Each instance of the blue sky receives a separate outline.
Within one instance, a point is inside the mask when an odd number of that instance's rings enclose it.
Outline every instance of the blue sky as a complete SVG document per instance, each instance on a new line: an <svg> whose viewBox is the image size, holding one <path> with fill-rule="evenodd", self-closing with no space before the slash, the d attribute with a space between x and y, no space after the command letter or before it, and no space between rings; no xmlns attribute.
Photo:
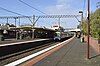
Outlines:
<svg viewBox="0 0 100 66"><path fill-rule="evenodd" d="M70 14L68 15L73 14L80 14L78 13L79 11L80 10L84 10L84 16L86 16L86 10L87 2L84 4L85 3L83 2L88 0L21 0L23 1L40 10L47 14L56 14L54 15L59 14ZM15 12L20 13L20 14L29 16L36 15L45 15L25 5L18 0L0 0L0 7L2 7ZM63 26L65 28L70 28L70 27L74 28L79 24L77 20L74 18L62 18L61 21L61 26ZM36 24L36 26L40 26L38 27L43 26L50 27L54 24L58 22L58 19L39 19L39 20ZM18 16L15 14L13 14L5 11L1 9L0 10L0 16ZM90 0L91 2L91 11L95 11L96 9L96 3L100 1L98 0ZM31 24L28 19L24 20L25 19L21 19L21 24L29 24L27 23ZM6 20L1 20L0 18L0 22L2 23L6 23ZM14 23L14 20L9 20L9 23Z"/></svg>

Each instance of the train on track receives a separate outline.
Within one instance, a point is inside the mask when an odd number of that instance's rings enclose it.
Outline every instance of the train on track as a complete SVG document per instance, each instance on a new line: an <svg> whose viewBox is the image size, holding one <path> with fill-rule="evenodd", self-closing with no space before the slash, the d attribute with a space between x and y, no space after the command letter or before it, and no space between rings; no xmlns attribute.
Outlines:
<svg viewBox="0 0 100 66"><path fill-rule="evenodd" d="M70 32L61 32L57 31L56 33L55 31L54 39L53 37L54 41L61 41L63 39L72 37L74 34Z"/></svg>
<svg viewBox="0 0 100 66"><path fill-rule="evenodd" d="M54 25L53 24L52 29L56 31L55 32L53 36L54 36L53 39L55 41L62 41L60 40L65 39L73 36L74 34L71 32L66 31L68 32L63 31L66 30L62 27L58 25Z"/></svg>

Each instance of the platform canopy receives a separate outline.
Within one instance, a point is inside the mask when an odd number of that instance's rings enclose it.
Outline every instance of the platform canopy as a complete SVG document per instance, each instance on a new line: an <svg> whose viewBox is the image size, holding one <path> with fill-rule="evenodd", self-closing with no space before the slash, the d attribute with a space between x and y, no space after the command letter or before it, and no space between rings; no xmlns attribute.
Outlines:
<svg viewBox="0 0 100 66"><path fill-rule="evenodd" d="M79 29L74 29L70 30L67 31L70 31L75 32L82 31Z"/></svg>

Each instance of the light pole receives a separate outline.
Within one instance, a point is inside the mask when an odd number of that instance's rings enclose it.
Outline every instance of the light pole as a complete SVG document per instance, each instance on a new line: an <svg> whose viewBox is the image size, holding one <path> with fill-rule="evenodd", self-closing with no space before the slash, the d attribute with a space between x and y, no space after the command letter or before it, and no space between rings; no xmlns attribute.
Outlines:
<svg viewBox="0 0 100 66"><path fill-rule="evenodd" d="M80 34L81 38L81 42L84 42L83 31L82 27L83 28L82 24L83 22L83 11L79 11L80 14L81 12L81 19L80 24L81 36Z"/></svg>
<svg viewBox="0 0 100 66"><path fill-rule="evenodd" d="M82 28L83 16L83 11L79 11L80 14L81 12L81 16L80 27L81 32L82 32Z"/></svg>
<svg viewBox="0 0 100 66"><path fill-rule="evenodd" d="M90 59L90 45L89 47L90 43L90 39L89 41L90 37L89 38L90 30L90 0L87 0L87 5L88 3L87 8L88 6L87 11L88 9L87 14L87 27L88 31L86 32L88 32L87 39L87 45L88 43L87 48L87 59Z"/></svg>

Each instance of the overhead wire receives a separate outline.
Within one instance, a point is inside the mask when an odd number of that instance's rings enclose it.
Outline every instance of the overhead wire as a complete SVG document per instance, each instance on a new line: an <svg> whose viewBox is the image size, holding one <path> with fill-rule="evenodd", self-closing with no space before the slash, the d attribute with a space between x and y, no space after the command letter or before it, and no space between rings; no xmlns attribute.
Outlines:
<svg viewBox="0 0 100 66"><path fill-rule="evenodd" d="M84 1L83 4L82 12L84 13L86 2L86 0L82 0ZM78 18L75 16L75 17L78 21L79 22L80 22Z"/></svg>
<svg viewBox="0 0 100 66"><path fill-rule="evenodd" d="M2 7L0 7L0 9L1 9L14 14L21 15L21 14L11 11Z"/></svg>
<svg viewBox="0 0 100 66"><path fill-rule="evenodd" d="M45 15L49 15L44 12L32 6L25 2L21 0L19 0L20 2L24 4L33 9ZM38 21L39 17L38 18L34 23L34 26L37 21Z"/></svg>
<svg viewBox="0 0 100 66"><path fill-rule="evenodd" d="M84 13L86 4L86 0L82 0L84 1L83 4L82 12ZM75 16L75 17L78 21L79 22L80 22L78 18Z"/></svg>
<svg viewBox="0 0 100 66"><path fill-rule="evenodd" d="M2 7L0 7L0 9L4 10L11 13L22 16L26 16L21 14L20 14L16 12L12 11ZM33 23L30 18L27 17L31 23Z"/></svg>
<svg viewBox="0 0 100 66"><path fill-rule="evenodd" d="M99 8L100 8L100 1L96 3L96 7Z"/></svg>
<svg viewBox="0 0 100 66"><path fill-rule="evenodd" d="M19 0L20 2L28 6L41 13L47 15L47 14L36 8L23 1L21 0Z"/></svg>
<svg viewBox="0 0 100 66"><path fill-rule="evenodd" d="M32 6L25 2L21 0L19 0L20 2L24 4L33 9L43 14L47 15L47 14L40 10ZM38 17L36 21L35 21L33 25L35 25L38 20L40 17Z"/></svg>

